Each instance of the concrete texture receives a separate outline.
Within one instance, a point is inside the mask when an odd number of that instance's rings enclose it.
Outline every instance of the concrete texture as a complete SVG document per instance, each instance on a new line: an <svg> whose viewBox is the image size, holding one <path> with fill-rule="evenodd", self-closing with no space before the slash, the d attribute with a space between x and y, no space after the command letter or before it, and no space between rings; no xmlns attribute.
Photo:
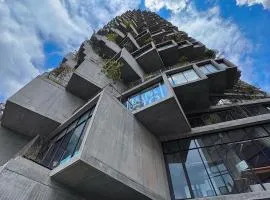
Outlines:
<svg viewBox="0 0 270 200"><path fill-rule="evenodd" d="M145 73L149 73L157 71L164 67L163 61L162 60L153 42L149 43L149 44L134 52L133 55L140 51L142 53L140 53L136 56L135 57L137 61ZM146 50L143 49L147 46L147 49L149 45L150 49Z"/></svg>
<svg viewBox="0 0 270 200"><path fill-rule="evenodd" d="M199 79L186 83L177 85L173 85L172 87L182 107L185 111L186 112L192 110L200 109L204 108L208 108L210 103L209 100L209 81L205 75L200 72L200 71L196 65L189 65L185 66L181 66L181 67L170 70L167 71L166 74L170 75L178 73L189 69L193 69L199 77Z"/></svg>
<svg viewBox="0 0 270 200"><path fill-rule="evenodd" d="M143 79L145 74L144 74L143 70L142 70L137 62L129 52L124 48L121 51L121 52L119 60L124 64L122 68L121 69L121 74L123 81L128 83L129 82L134 81L139 79Z"/></svg>
<svg viewBox="0 0 270 200"><path fill-rule="evenodd" d="M225 70L226 69L224 69L214 61L212 60L208 60L204 61L196 63L196 64L200 69L200 65L201 66L208 64L211 64L216 67L219 71L205 75L208 77L209 81L209 88L210 92L217 92L222 93L227 87L227 74Z"/></svg>
<svg viewBox="0 0 270 200"><path fill-rule="evenodd" d="M6 109L3 116L2 123L3 126L22 134L30 136L34 136L38 134L44 136L48 134L72 115L74 111L83 105L84 101L69 93L65 91L65 88L54 82L48 79L44 76L38 76L15 94L7 100Z"/></svg>
<svg viewBox="0 0 270 200"><path fill-rule="evenodd" d="M184 133L190 130L190 128L186 119L183 112L181 112L181 110L178 105L175 98L171 95L169 98L163 99L148 106L142 108L137 111L133 112L136 117L141 123L145 125L145 127L155 135L159 137L161 136L179 134Z"/></svg>
<svg viewBox="0 0 270 200"><path fill-rule="evenodd" d="M20 150L32 139L28 137L14 132L4 128L0 125L0 166L3 165L10 159L20 151Z"/></svg>
<svg viewBox="0 0 270 200"><path fill-rule="evenodd" d="M21 157L18 157L8 162L0 171L0 199L3 200L65 200L85 200L85 199L61 185L50 180L49 175L49 170L38 165L28 160Z"/></svg>
<svg viewBox="0 0 270 200"><path fill-rule="evenodd" d="M161 57L163 62L165 66L171 66L175 64L176 64L179 59L178 54L178 44L173 40L169 41L167 41L156 45L157 49L158 52Z"/></svg>
<svg viewBox="0 0 270 200"><path fill-rule="evenodd" d="M102 60L102 62L95 62L91 60L87 59L80 64L73 74L66 88L69 91L73 94L83 99L88 100L99 92L101 91L101 89L110 84L118 91L120 92L124 91L124 90L126 86L122 83L119 81L114 81L107 78L105 74L101 72L103 64L104 64Z"/></svg>
<svg viewBox="0 0 270 200"><path fill-rule="evenodd" d="M118 100L103 92L100 99L91 122L87 128L87 132L82 145L82 151L80 157L67 166L60 166L53 170L51 175L55 179L90 197L102 195L106 199L130 199L128 200L147 199L164 200L170 199L169 194L162 150L161 146L158 140L137 121L136 119Z"/></svg>

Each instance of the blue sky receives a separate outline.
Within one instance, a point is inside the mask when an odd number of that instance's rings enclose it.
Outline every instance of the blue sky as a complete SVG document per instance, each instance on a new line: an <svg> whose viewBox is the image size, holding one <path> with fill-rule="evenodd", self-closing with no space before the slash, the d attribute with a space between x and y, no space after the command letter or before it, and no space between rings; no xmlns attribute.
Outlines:
<svg viewBox="0 0 270 200"><path fill-rule="evenodd" d="M90 37L93 31L101 27L112 18L128 9L135 9L139 8L154 11L173 23L193 37L201 41L210 48L217 49L221 55L235 63L242 71L242 79L270 92L270 23L270 0L157 0L83 0L79 1L67 0L19 0L0 0L0 81L0 102L5 100L37 75L57 66L65 54L78 48L81 42Z"/></svg>

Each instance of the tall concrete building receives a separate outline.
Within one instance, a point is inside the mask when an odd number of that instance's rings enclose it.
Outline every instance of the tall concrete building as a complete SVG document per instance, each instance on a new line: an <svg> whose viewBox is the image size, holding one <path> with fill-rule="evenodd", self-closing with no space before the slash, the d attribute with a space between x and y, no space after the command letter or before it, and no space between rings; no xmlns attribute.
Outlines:
<svg viewBox="0 0 270 200"><path fill-rule="evenodd" d="M78 51L65 56L59 67L52 71L38 76L7 100L1 121L0 136L0 200L152 200L209 199L270 199L270 99L265 92L240 80L240 72L236 66L226 59L218 58L215 52L154 13L143 11L128 11L112 20L100 30L94 33L90 39L82 43Z"/></svg>

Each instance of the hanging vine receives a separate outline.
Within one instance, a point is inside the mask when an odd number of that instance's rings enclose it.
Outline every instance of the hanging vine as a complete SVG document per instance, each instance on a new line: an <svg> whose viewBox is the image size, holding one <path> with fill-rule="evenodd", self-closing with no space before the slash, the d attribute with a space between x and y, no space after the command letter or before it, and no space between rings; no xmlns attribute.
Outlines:
<svg viewBox="0 0 270 200"><path fill-rule="evenodd" d="M107 59L109 60L105 60L105 64L103 65L102 72L109 78L115 81L117 80L121 80L121 68L123 67L123 63L119 62L120 61L113 60Z"/></svg>

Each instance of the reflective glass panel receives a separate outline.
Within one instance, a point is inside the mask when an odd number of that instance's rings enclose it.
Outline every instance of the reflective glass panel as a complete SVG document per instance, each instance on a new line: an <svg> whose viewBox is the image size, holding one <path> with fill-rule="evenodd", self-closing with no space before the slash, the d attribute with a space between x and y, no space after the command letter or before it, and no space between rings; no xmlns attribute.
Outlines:
<svg viewBox="0 0 270 200"><path fill-rule="evenodd" d="M82 123L77 127L76 128L73 133L71 137L65 150L65 153L61 161L61 163L63 163L69 160L73 155L72 155L75 150L77 144L81 134L82 134L83 129L85 124L85 123L86 122Z"/></svg>
<svg viewBox="0 0 270 200"><path fill-rule="evenodd" d="M199 79L199 77L193 69L189 69L191 70L184 71L183 73L187 80L189 81L193 81Z"/></svg>
<svg viewBox="0 0 270 200"><path fill-rule="evenodd" d="M181 157L179 153L175 154L169 155L165 158L167 158L168 165L171 181L173 189L174 197L176 199L180 199L191 198L190 190L189 189L185 175L181 159Z"/></svg>
<svg viewBox="0 0 270 200"><path fill-rule="evenodd" d="M160 84L157 84L134 95L129 98L128 99L124 104L129 110L136 110L145 106L151 104L164 98L168 95L167 92L168 92L166 86L162 83L163 84L159 83Z"/></svg>
<svg viewBox="0 0 270 200"><path fill-rule="evenodd" d="M205 65L205 66L210 73L213 73L218 71L216 67L211 64L209 64Z"/></svg>
<svg viewBox="0 0 270 200"><path fill-rule="evenodd" d="M175 74L171 76L173 81L173 84L177 85L178 84L182 84L187 83L187 80L184 76L182 72Z"/></svg>
<svg viewBox="0 0 270 200"><path fill-rule="evenodd" d="M192 190L195 197L202 197L211 196L215 195L215 193L205 167L202 161L198 151L197 149L191 149L193 150L185 151L183 153L183 159L185 160L185 164L188 176L191 183Z"/></svg>

